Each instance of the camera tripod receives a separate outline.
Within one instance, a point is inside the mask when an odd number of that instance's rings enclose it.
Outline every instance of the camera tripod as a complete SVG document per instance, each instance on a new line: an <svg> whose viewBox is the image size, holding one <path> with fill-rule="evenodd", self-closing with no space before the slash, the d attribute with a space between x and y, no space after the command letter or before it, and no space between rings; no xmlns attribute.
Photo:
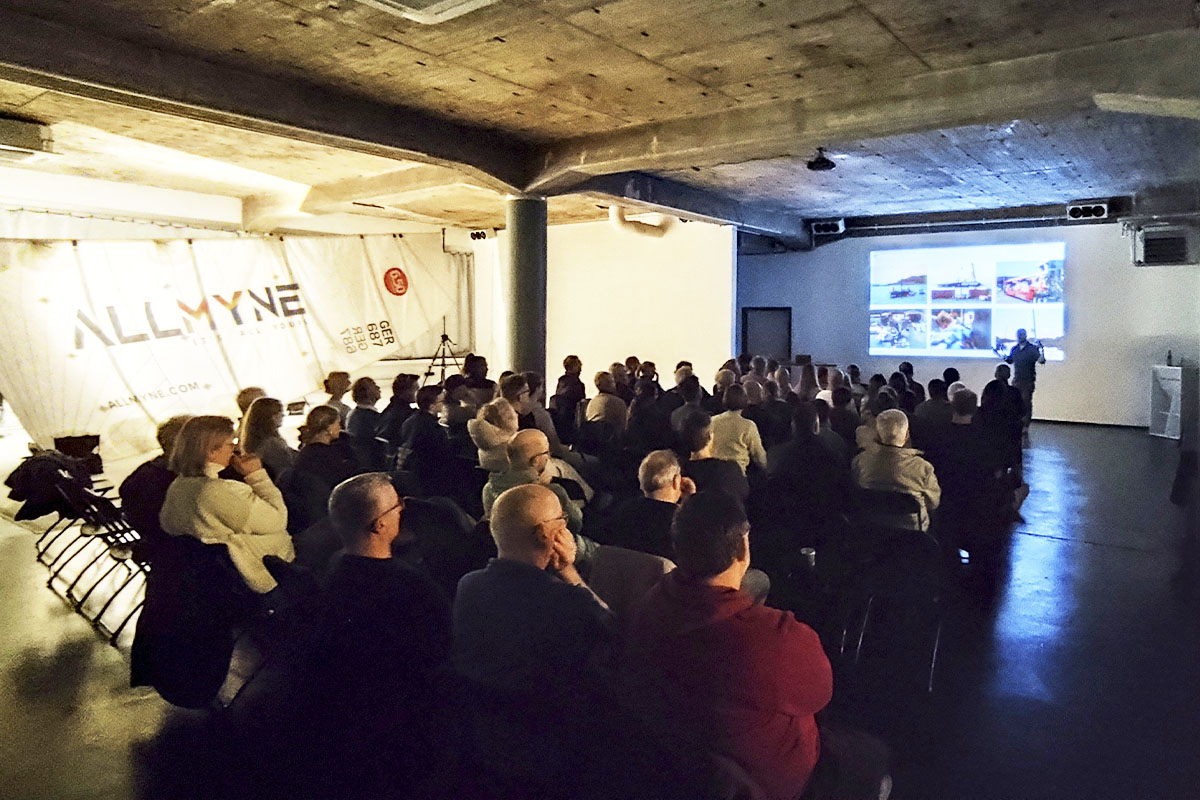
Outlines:
<svg viewBox="0 0 1200 800"><path fill-rule="evenodd" d="M446 332L446 317L443 316L443 331L440 337L440 342L424 374L423 386L427 384L429 379L435 375L435 367L439 368L440 372L439 385L444 385L448 364L453 363L456 372L461 372L461 366L458 358L454 355L453 348L454 343Z"/></svg>

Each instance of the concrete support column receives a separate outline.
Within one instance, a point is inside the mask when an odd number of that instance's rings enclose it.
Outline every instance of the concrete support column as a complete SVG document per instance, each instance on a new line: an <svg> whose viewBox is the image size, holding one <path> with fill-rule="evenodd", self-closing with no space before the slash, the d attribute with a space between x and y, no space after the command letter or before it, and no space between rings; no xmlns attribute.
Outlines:
<svg viewBox="0 0 1200 800"><path fill-rule="evenodd" d="M535 371L546 376L547 294L547 203L544 197L511 196L506 200L507 244L502 255L502 281L507 318L503 321L511 362L508 367L516 371Z"/></svg>

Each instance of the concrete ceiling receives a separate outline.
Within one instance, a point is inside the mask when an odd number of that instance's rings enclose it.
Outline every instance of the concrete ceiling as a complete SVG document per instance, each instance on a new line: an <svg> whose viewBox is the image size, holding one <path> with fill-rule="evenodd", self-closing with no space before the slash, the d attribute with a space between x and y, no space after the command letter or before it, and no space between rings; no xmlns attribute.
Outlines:
<svg viewBox="0 0 1200 800"><path fill-rule="evenodd" d="M802 236L804 217L999 208L1132 193L1171 183L1200 181L1196 155L1200 147L1200 34L1193 0L1088 0L1032 1L774 0L506 0L441 25L421 26L351 0L0 0L0 110L50 122L69 123L223 162L308 187L314 205L481 227L501 224L503 191L530 191L563 196L551 205L552 222L591 218L611 199L738 223L749 229ZM129 149L104 168L105 137L68 127L60 138L97 167L134 180L175 180ZM811 173L802 166L818 145L828 147L839 167L831 173ZM246 195L248 186L212 176L203 186Z"/></svg>

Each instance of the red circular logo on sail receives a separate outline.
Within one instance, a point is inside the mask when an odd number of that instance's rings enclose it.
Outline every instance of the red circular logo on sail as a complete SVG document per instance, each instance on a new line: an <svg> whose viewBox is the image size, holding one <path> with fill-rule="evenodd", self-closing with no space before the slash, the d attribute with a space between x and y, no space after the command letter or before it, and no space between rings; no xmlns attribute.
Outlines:
<svg viewBox="0 0 1200 800"><path fill-rule="evenodd" d="M385 286L388 292L396 296L403 296L409 290L409 281L404 271L399 268L391 268L385 272L383 279Z"/></svg>

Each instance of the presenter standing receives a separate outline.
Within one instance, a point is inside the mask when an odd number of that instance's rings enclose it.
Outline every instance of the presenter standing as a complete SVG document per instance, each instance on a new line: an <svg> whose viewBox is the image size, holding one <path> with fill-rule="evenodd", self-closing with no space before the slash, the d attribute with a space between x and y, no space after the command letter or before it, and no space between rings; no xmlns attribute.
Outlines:
<svg viewBox="0 0 1200 800"><path fill-rule="evenodd" d="M1040 340L1035 343L1028 341L1026 329L1017 329L1017 343L1004 359L1006 363L1013 365L1014 373L1012 384L1020 393L1023 402L1022 445L1028 448L1029 442L1028 430L1032 419L1032 399L1035 387L1037 365L1044 365L1046 361L1043 347Z"/></svg>

